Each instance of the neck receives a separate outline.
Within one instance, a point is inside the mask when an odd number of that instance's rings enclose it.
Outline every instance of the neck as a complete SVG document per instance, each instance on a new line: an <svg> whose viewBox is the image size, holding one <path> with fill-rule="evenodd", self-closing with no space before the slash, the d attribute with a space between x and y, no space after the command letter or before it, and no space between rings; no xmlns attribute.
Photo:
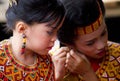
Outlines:
<svg viewBox="0 0 120 81"><path fill-rule="evenodd" d="M101 63L103 58L100 59L88 58L90 62L99 63Z"/></svg>
<svg viewBox="0 0 120 81"><path fill-rule="evenodd" d="M95 73L100 66L101 61L102 63L102 59L97 59L89 58L89 60L94 71L95 71Z"/></svg>
<svg viewBox="0 0 120 81"><path fill-rule="evenodd" d="M19 41L15 41L16 39L15 38L11 38L10 41L11 41L11 45L12 53L16 59L22 63L23 64L28 65L32 65L36 62L36 58L35 53L30 50L29 51L26 47L25 52L24 54L21 54L22 43ZM17 38L17 40L18 40L18 39Z"/></svg>

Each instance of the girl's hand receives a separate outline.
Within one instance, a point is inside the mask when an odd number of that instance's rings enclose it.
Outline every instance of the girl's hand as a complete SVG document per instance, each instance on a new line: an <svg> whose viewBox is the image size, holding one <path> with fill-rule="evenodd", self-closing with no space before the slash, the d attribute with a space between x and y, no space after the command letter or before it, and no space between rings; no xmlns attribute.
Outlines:
<svg viewBox="0 0 120 81"><path fill-rule="evenodd" d="M69 48L67 47L62 47L60 48L54 52L53 56L52 54L52 58L55 68L55 75L56 81L60 81L60 79L62 79L64 77L66 68L65 67L66 56L68 51L69 51Z"/></svg>
<svg viewBox="0 0 120 81"><path fill-rule="evenodd" d="M86 58L84 54L80 54L80 53L73 51L75 50L70 50L69 54L68 52L67 55L65 68L66 66L67 70L68 68L70 72L74 73L79 74L83 77L84 81L99 81L98 78L97 78L95 73L92 68L90 63L87 58Z"/></svg>
<svg viewBox="0 0 120 81"><path fill-rule="evenodd" d="M68 70L74 73L78 73L77 74L83 75L89 71L93 69L92 68L89 62L85 56L85 55L79 53L74 51L72 48L68 54L67 52L66 63L65 67L68 69L70 69Z"/></svg>

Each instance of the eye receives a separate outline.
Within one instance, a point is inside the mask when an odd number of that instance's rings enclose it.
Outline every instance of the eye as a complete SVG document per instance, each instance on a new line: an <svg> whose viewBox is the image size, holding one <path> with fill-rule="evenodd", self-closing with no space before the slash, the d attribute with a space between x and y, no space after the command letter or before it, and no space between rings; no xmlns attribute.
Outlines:
<svg viewBox="0 0 120 81"><path fill-rule="evenodd" d="M95 42L96 41L91 41L86 44L88 46L92 46Z"/></svg>
<svg viewBox="0 0 120 81"><path fill-rule="evenodd" d="M51 35L55 32L53 30L51 31L47 31L48 34Z"/></svg>

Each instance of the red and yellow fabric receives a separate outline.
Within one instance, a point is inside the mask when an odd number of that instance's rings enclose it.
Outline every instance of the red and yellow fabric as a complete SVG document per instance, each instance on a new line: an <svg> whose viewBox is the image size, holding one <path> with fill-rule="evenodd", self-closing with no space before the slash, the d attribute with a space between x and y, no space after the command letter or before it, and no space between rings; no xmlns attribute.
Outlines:
<svg viewBox="0 0 120 81"><path fill-rule="evenodd" d="M3 40L5 41L0 42L0 81L55 81L54 74L54 67L50 56L48 55L42 56L38 55L40 56L37 56L37 61L34 65L28 66L21 63L16 59L14 57L11 51L10 45L8 40Z"/></svg>
<svg viewBox="0 0 120 81"><path fill-rule="evenodd" d="M108 47L106 55L103 59L101 63L100 62L100 67L97 69L96 74L100 80L101 81L120 81L120 44L108 41ZM70 73L66 74L66 75L63 80L64 81L83 81L81 76L79 75L75 75L71 73Z"/></svg>
<svg viewBox="0 0 120 81"><path fill-rule="evenodd" d="M120 81L120 44L109 41L108 40L108 44L106 52L106 56L102 59L100 65L99 63L99 68L97 65L93 64L90 65L95 65L93 66L98 68L94 70L96 70L96 74L100 80L101 81ZM64 77L63 81L83 81L82 77L80 75L76 75L69 72L64 76ZM51 50L50 53L53 54L54 54L54 51L58 49L59 49L59 44L56 44L56 46L54 46L54 50Z"/></svg>

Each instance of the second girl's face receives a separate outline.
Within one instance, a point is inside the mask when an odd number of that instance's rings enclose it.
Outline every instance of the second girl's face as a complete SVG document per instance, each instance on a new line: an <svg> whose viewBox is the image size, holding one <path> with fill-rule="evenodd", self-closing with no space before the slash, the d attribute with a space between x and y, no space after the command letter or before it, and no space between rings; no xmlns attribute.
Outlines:
<svg viewBox="0 0 120 81"><path fill-rule="evenodd" d="M54 43L54 42L56 39L56 35L58 30L61 26L62 22L59 26L60 27L54 28L54 25L51 26L47 25L49 23L41 23L39 24L34 24L30 27L28 27L27 38L26 46L29 46L27 47L28 49L40 54L40 55L44 55L48 54L48 51L53 47Z"/></svg>
<svg viewBox="0 0 120 81"><path fill-rule="evenodd" d="M75 48L80 52L84 54L89 58L92 58L97 59L102 58L105 54L105 49L107 44L108 36L107 28L105 22L103 22L99 28L95 31L89 34L82 35L78 36L78 38L75 42Z"/></svg>

